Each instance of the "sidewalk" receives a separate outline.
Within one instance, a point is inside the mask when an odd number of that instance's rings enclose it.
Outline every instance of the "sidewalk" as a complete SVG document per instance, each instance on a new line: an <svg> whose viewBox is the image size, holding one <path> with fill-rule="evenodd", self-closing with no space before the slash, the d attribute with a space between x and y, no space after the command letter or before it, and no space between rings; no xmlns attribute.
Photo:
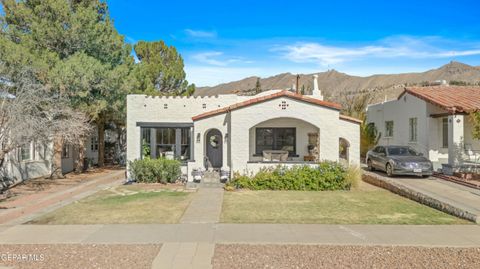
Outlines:
<svg viewBox="0 0 480 269"><path fill-rule="evenodd" d="M140 244L163 243L206 243L210 244L225 243L238 243L261 244L269 243L278 244L317 244L340 245L397 245L422 246L480 247L480 226L476 225L334 225L312 224L154 224L150 225L19 225L7 228L0 232L0 244L70 244L81 243L104 244Z"/></svg>
<svg viewBox="0 0 480 269"><path fill-rule="evenodd" d="M3 201L0 205L8 209L0 209L0 224L14 225L24 223L35 218L40 215L50 212L58 208L66 205L77 200L81 199L109 186L120 184L124 177L124 169L118 170L107 170L106 172L94 175L86 180L75 183L52 187L51 189L36 191L35 193L26 195L10 201ZM81 177L85 175L78 175Z"/></svg>
<svg viewBox="0 0 480 269"><path fill-rule="evenodd" d="M213 238L213 234L214 224L219 222L223 201L223 196L224 192L223 188L200 188L197 192L184 213L180 221L181 224L174 226L164 226L159 228L153 227L151 236L147 236L147 238L154 238L159 235L172 236L169 240L163 242L162 248L152 264L152 268L159 269L198 268L203 268L208 269L212 268L212 260L215 249L215 244ZM101 235L92 235L96 238L101 237ZM164 235L161 230L166 231Z"/></svg>

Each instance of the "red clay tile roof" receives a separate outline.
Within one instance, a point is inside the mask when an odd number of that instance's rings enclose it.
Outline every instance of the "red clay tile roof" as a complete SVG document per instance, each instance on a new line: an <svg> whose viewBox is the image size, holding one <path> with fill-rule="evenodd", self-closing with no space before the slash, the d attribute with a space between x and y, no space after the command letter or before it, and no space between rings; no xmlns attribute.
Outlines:
<svg viewBox="0 0 480 269"><path fill-rule="evenodd" d="M193 121L217 115L248 106L259 103L282 97L286 97L305 102L317 105L334 109L339 110L341 109L341 105L336 103L321 100L309 97L299 94L284 90L273 94L254 98L241 102L222 108L203 113L193 117L192 118Z"/></svg>
<svg viewBox="0 0 480 269"><path fill-rule="evenodd" d="M344 115L341 115L338 117L342 120L344 120L359 124L361 124L363 121L359 119L352 117Z"/></svg>
<svg viewBox="0 0 480 269"><path fill-rule="evenodd" d="M475 111L480 110L480 87L470 86L431 86L427 87L406 87L403 93L397 98L399 99L406 93L408 93L419 98L438 106L446 110L451 113L469 113Z"/></svg>

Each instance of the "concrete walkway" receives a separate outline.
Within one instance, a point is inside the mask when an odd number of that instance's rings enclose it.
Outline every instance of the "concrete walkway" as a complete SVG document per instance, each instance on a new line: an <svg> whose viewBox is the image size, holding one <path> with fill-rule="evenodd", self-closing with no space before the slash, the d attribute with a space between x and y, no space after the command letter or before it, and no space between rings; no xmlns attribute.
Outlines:
<svg viewBox="0 0 480 269"><path fill-rule="evenodd" d="M381 187L408 198L436 209L480 224L480 190L471 188L435 177L424 178L414 177L387 177L385 173L364 171L363 176L363 180L371 184Z"/></svg>
<svg viewBox="0 0 480 269"><path fill-rule="evenodd" d="M212 225L219 222L223 200L223 188L200 188L184 213L180 221L184 225L161 228L168 231L166 235L170 236L171 241L164 241L159 253L153 263L152 268L168 269L179 268L203 268L208 269L212 268L211 260L214 254L215 245L213 241ZM210 235L209 240L204 240L203 235Z"/></svg>
<svg viewBox="0 0 480 269"><path fill-rule="evenodd" d="M12 225L21 224L31 220L39 216L69 204L92 194L102 189L112 186L121 184L124 179L124 175L125 171L123 170L114 170L106 174L99 175L98 177L66 188L52 193L46 191L44 195L40 192L36 195L37 197L32 201L28 200L21 203L17 204L12 208L0 210L0 224Z"/></svg>
<svg viewBox="0 0 480 269"><path fill-rule="evenodd" d="M222 209L223 197L224 192L223 188L200 188L192 200L189 206L186 210L179 223L218 223Z"/></svg>
<svg viewBox="0 0 480 269"><path fill-rule="evenodd" d="M333 225L311 224L167 224L135 225L21 225L6 227L0 234L0 244L58 244L63 243L70 244L81 243L104 244L131 244L172 243L171 247L179 247L183 244L195 243L197 248L201 248L201 244L238 243L261 244L265 243L284 244L318 244L341 245L394 245L427 246L476 247L480 247L480 226L476 225ZM191 246L185 245L188 252L192 252Z"/></svg>
<svg viewBox="0 0 480 269"><path fill-rule="evenodd" d="M458 184L434 177L428 179L412 178L399 177L397 178L393 178L396 182L415 190L435 198L439 200L465 210L478 216L480 216L480 190L471 188Z"/></svg>

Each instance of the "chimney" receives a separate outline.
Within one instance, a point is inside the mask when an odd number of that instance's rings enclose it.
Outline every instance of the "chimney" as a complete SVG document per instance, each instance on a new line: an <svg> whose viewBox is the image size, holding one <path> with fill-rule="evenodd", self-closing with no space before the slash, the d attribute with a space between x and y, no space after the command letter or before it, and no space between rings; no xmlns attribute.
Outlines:
<svg viewBox="0 0 480 269"><path fill-rule="evenodd" d="M321 92L318 87L318 75L316 74L314 75L313 76L313 86L312 97L314 97L318 99L323 100L323 96Z"/></svg>

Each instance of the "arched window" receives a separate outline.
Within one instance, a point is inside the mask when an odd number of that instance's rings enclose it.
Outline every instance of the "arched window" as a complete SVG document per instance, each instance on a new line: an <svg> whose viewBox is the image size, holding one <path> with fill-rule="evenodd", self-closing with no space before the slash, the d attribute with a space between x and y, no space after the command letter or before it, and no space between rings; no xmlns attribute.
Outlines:
<svg viewBox="0 0 480 269"><path fill-rule="evenodd" d="M343 138L339 138L339 158L340 160L344 160L348 162L349 160L349 150L350 144L347 140Z"/></svg>

